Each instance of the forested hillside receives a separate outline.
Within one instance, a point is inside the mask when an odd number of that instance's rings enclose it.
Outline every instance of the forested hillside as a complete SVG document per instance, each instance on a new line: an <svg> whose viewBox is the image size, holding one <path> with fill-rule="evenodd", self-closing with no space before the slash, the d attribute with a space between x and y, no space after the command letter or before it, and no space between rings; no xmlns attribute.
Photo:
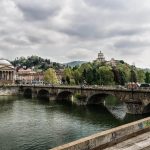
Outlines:
<svg viewBox="0 0 150 150"><path fill-rule="evenodd" d="M15 60L11 62L15 67L23 67L30 68L34 67L36 71L37 68L38 69L47 70L49 68L59 69L63 67L63 65L59 63L53 62L50 61L50 59L46 59L36 56L30 56L26 58L24 57L16 58Z"/></svg>
<svg viewBox="0 0 150 150"><path fill-rule="evenodd" d="M123 61L118 61L115 66L110 65L106 63L94 62L85 63L80 66L76 66L72 68L70 67L65 68L64 73L65 76L64 79L68 84L72 83L73 84L77 84L100 85L124 85L129 82L137 82L141 83L146 82L150 82L150 74L149 72L145 72L144 70L128 64Z"/></svg>
<svg viewBox="0 0 150 150"><path fill-rule="evenodd" d="M50 68L52 68L56 70L59 69L64 69L63 74L62 83L69 84L75 84L102 85L124 85L129 82L150 83L150 72L146 70L138 68L132 65L130 65L125 62L121 60L121 61L118 60L115 66L110 65L105 62L102 63L94 61L94 62L83 63L83 64L72 67L63 65L59 63L53 62L50 61L50 59L46 59L36 56L31 56L26 58L24 57L16 58L15 60L11 62L15 67L19 68L23 67L30 68L34 68L35 71L41 69L39 70L45 71Z"/></svg>

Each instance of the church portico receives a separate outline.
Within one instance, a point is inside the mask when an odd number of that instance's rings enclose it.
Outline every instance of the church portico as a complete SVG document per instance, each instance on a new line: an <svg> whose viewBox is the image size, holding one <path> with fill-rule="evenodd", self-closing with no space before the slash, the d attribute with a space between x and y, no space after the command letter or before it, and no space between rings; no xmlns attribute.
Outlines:
<svg viewBox="0 0 150 150"><path fill-rule="evenodd" d="M13 65L8 61L4 59L0 59L0 84L10 84L14 83L14 75L15 69Z"/></svg>

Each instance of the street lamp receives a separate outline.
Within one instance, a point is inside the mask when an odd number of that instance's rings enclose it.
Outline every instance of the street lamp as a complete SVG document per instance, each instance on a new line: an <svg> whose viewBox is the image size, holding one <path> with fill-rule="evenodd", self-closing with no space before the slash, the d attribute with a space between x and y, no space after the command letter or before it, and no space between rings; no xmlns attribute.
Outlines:
<svg viewBox="0 0 150 150"><path fill-rule="evenodd" d="M100 87L102 84L102 82L101 71L99 75L100 75Z"/></svg>

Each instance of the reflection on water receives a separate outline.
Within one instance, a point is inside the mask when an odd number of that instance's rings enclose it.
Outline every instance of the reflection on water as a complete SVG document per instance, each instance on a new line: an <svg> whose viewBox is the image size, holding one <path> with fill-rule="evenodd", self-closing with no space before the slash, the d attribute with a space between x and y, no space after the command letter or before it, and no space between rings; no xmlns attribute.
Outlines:
<svg viewBox="0 0 150 150"><path fill-rule="evenodd" d="M124 119L118 119L114 114L110 113L109 109L101 105L87 106L89 107L83 106L77 106L69 104L42 101L29 99L25 99L16 97L0 97L0 149L5 150L42 150L46 150L53 147L87 136L116 126L142 118L143 116L126 115ZM117 113L115 114L121 114L122 110L116 106L116 110L114 107L112 111ZM108 107L108 100L106 103Z"/></svg>
<svg viewBox="0 0 150 150"><path fill-rule="evenodd" d="M105 99L104 103L105 102L104 104L108 110L112 115L118 119L123 120L124 119L126 115L126 111L127 109L125 104L117 99L117 98L113 96L109 96Z"/></svg>

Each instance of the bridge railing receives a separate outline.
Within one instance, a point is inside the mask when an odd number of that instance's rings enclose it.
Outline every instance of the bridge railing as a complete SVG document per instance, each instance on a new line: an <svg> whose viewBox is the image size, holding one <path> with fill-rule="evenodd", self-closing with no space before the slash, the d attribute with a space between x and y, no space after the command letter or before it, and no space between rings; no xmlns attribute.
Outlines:
<svg viewBox="0 0 150 150"><path fill-rule="evenodd" d="M58 87L63 88L61 87L68 88L88 88L92 89L90 88L95 89L127 89L123 86L117 85L43 85L29 84L18 84L20 85L15 85L18 86L33 87L53 87L60 88Z"/></svg>
<svg viewBox="0 0 150 150"><path fill-rule="evenodd" d="M130 91L129 90L133 91L137 90L142 91L150 91L150 87L143 87L129 88L125 86L117 85L68 85L70 86L66 85L44 85L40 84L42 85L34 84L15 84L11 85L6 85L10 87L11 86L16 86L31 87L40 87L53 88L51 87L55 88L53 87L58 88L75 88L79 89L77 88L86 89L96 89L111 90L126 90Z"/></svg>

